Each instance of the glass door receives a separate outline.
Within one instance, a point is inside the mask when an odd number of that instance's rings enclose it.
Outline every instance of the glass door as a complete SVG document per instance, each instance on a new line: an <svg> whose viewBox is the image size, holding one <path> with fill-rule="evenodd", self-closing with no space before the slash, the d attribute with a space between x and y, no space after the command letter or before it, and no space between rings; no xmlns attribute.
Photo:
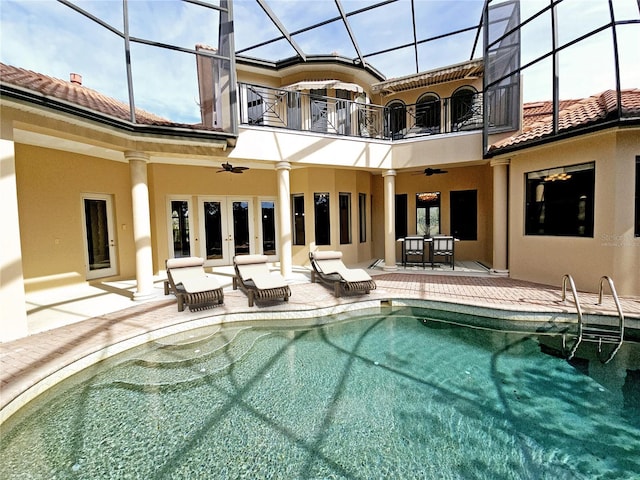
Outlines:
<svg viewBox="0 0 640 480"><path fill-rule="evenodd" d="M116 249L114 235L111 197L107 195L84 195L82 201L85 253L86 275L87 280L117 275Z"/></svg>
<svg viewBox="0 0 640 480"><path fill-rule="evenodd" d="M205 259L205 264L210 266L225 265L231 265L233 256L249 254L255 251L253 238L252 207L251 201L244 199L222 198L203 198L200 202L200 232L202 255Z"/></svg>
<svg viewBox="0 0 640 480"><path fill-rule="evenodd" d="M260 199L259 203L260 207L260 216L261 220L260 229L260 242L261 248L259 253L269 256L273 262L277 259L277 237L275 200L267 199Z"/></svg>
<svg viewBox="0 0 640 480"><path fill-rule="evenodd" d="M190 220L190 203L188 200L174 199L169 199L169 219L170 223L169 228L169 251L172 258L191 257L191 247L192 243L191 239Z"/></svg>

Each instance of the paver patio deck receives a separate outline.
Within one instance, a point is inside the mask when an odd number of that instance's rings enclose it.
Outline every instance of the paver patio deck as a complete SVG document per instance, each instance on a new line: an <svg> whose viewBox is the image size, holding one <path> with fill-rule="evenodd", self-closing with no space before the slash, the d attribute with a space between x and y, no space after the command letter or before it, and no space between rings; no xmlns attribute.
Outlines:
<svg viewBox="0 0 640 480"><path fill-rule="evenodd" d="M137 344L159 329L197 320L205 321L228 314L259 313L274 317L280 312L305 311L366 301L380 302L397 299L417 299L432 300L483 307L532 312L576 312L572 301L562 302L561 288L493 276L432 274L399 271L394 273L372 272L378 286L370 295L334 297L331 289L321 284L311 283L304 278L291 284L292 294L289 302L276 301L262 302L251 308L247 307L247 297L242 291L225 288L225 305L200 312L177 312L175 297L161 295L155 299L106 314L98 314L92 318L38 333L0 345L0 409L33 386L38 385L64 367L101 351L107 347L136 339ZM602 305L596 305L598 295L579 291L579 298L584 310L596 313L618 315L612 297L606 294ZM640 328L640 298L620 298L624 314L634 328Z"/></svg>

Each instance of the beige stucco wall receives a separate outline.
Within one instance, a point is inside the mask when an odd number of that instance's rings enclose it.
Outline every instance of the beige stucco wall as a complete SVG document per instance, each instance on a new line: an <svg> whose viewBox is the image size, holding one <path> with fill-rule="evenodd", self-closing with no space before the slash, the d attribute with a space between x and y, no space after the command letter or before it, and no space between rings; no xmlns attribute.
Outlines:
<svg viewBox="0 0 640 480"><path fill-rule="evenodd" d="M433 93L437 95L441 98L446 98L451 97L458 88L465 86L469 86L474 87L478 92L482 91L482 79L468 79L432 85L425 87L412 89L388 95L374 95L373 100L376 104L386 105L390 102L396 100L401 100L407 105L411 105L416 103L421 95L425 93Z"/></svg>
<svg viewBox="0 0 640 480"><path fill-rule="evenodd" d="M489 164L469 167L447 168L447 174L427 176L413 173L398 173L396 177L396 194L407 194L408 226L408 234L416 234L416 194L427 192L441 192L441 234L451 234L450 217L450 195L451 191L470 190L477 190L477 240L473 241L468 240L456 242L456 260L476 260L491 265L492 237L492 172ZM382 178L378 177L375 191L377 197L382 196ZM383 198L376 199L376 210L383 208ZM382 251L376 241L376 254L380 255ZM378 232L375 238L382 238L382 233ZM400 252L399 247L396 253L398 260Z"/></svg>
<svg viewBox="0 0 640 480"><path fill-rule="evenodd" d="M380 168L391 168L391 145L387 142L379 142L349 137L337 137L319 134L294 132L276 129L270 129L262 127L246 127L240 129L237 145L228 155L229 159L253 159L272 162L287 161L297 164L330 166L373 169Z"/></svg>
<svg viewBox="0 0 640 480"><path fill-rule="evenodd" d="M293 245L293 265L308 265L308 250L342 250L345 263L352 264L370 260L372 256L371 213L371 174L357 170L318 168L303 168L291 170L291 194L304 194L305 212L305 229L306 247ZM330 211L330 245L316 246L315 231L314 206L314 193L329 193ZM351 193L351 244L340 244L339 215L339 196L341 192ZM367 239L364 243L359 243L358 208L359 193L367 194L367 218Z"/></svg>
<svg viewBox="0 0 640 480"><path fill-rule="evenodd" d="M26 291L30 290L86 281L86 270L82 218L82 194L109 194L113 200L115 239L117 254L118 277L131 277L135 274L135 257L132 227L131 189L128 164L45 148L16 144L16 171L21 238L22 258Z"/></svg>
<svg viewBox="0 0 640 480"><path fill-rule="evenodd" d="M190 200L192 208L190 212L191 228L193 235L192 253L196 256L204 256L199 235L201 222L198 205L201 197L226 197L247 199L253 202L253 213L254 231L258 232L258 224L260 217L256 214L260 197L269 197L275 200L277 193L276 169L250 169L241 174L217 173L220 165L216 163L209 167L182 166L176 165L153 164L149 165L152 220L152 229L154 241L154 262L157 270L164 270L165 260L171 257L169 250L169 199Z"/></svg>
<svg viewBox="0 0 640 480"><path fill-rule="evenodd" d="M192 201L191 228L194 233L194 255L203 256L199 238L200 219L198 205L202 197L211 196L251 199L254 203L253 228L258 233L260 219L257 213L259 198L269 197L277 200L277 181L275 168L246 170L242 175L216 173L217 168L151 164L149 168L150 176L150 193L152 200L152 220L155 258L154 263L159 271L164 269L164 262L169 256L168 202L172 199L182 199ZM326 192L330 193L331 245L321 249L339 249L344 252L346 262L358 262L370 259L370 240L361 244L358 240L358 193L365 193L370 199L370 173L353 170L336 170L324 168L295 168L290 173L291 194L303 194L305 198L306 246L293 246L293 265L308 265L309 246L315 247L313 196L314 192ZM352 234L352 244L339 245L338 196L340 192L351 192L352 208L351 222Z"/></svg>
<svg viewBox="0 0 640 480"><path fill-rule="evenodd" d="M532 150L512 157L510 168L510 204L509 269L512 277L553 285L560 285L564 274L571 274L575 280L578 290L597 291L600 277L606 274L613 279L619 294L636 295L640 293L640 238L634 238L633 226L635 181L635 158L640 152L640 143L637 132L621 130L617 133L610 131L568 140ZM525 173L537 170L581 163L595 161L595 195L594 238L539 236L524 236L525 186Z"/></svg>

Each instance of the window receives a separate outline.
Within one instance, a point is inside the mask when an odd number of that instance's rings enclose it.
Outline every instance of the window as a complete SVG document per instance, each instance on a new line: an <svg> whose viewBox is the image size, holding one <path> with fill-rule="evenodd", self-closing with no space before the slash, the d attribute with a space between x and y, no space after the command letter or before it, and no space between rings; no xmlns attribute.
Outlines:
<svg viewBox="0 0 640 480"><path fill-rule="evenodd" d="M595 162L526 173L526 210L525 235L543 235L566 236L593 237L594 227L594 206Z"/></svg>
<svg viewBox="0 0 640 480"><path fill-rule="evenodd" d="M315 193L314 196L315 230L315 237L316 245L330 245L330 220L329 197L329 193Z"/></svg>
<svg viewBox="0 0 640 480"><path fill-rule="evenodd" d="M473 128L477 125L482 123L481 111L475 107L476 95L476 91L471 87L461 87L453 93L451 100L451 115L452 131L458 131Z"/></svg>
<svg viewBox="0 0 640 480"><path fill-rule="evenodd" d="M311 118L311 131L320 132L327 132L327 101L326 97L327 93L326 89L310 89L310 96Z"/></svg>
<svg viewBox="0 0 640 480"><path fill-rule="evenodd" d="M287 127L291 129L300 130L302 126L301 119L301 97L299 92L287 92Z"/></svg>
<svg viewBox="0 0 640 480"><path fill-rule="evenodd" d="M640 155L636 159L635 185L635 236L638 237L640 236Z"/></svg>
<svg viewBox="0 0 640 480"><path fill-rule="evenodd" d="M386 136L395 139L399 139L403 138L406 127L406 107L404 103L398 99L387 104L387 114L385 118L386 122L385 128Z"/></svg>
<svg viewBox="0 0 640 480"><path fill-rule="evenodd" d="M261 93L251 87L247 89L247 118L249 124L255 124L259 125L264 123L264 103L263 98Z"/></svg>
<svg viewBox="0 0 640 480"><path fill-rule="evenodd" d="M362 193L359 193L359 239L360 243L366 242L367 233L366 226L366 194Z"/></svg>
<svg viewBox="0 0 640 480"><path fill-rule="evenodd" d="M275 201L262 201L261 203L262 242L262 253L265 255L276 255L276 239L275 216Z"/></svg>
<svg viewBox="0 0 640 480"><path fill-rule="evenodd" d="M306 245L305 232L305 219L304 196L301 194L292 195L293 230L293 245Z"/></svg>
<svg viewBox="0 0 640 480"><path fill-rule="evenodd" d="M395 234L396 240L402 238L406 237L408 233L408 206L407 194L395 194Z"/></svg>
<svg viewBox="0 0 640 480"><path fill-rule="evenodd" d="M416 194L416 231L418 235L423 235L429 237L440 234L440 192L425 192Z"/></svg>
<svg viewBox="0 0 640 480"><path fill-rule="evenodd" d="M171 200L171 214L173 251L173 258L187 257L190 256L189 220L189 210L187 201L177 200Z"/></svg>
<svg viewBox="0 0 640 480"><path fill-rule="evenodd" d="M352 243L351 232L351 193L339 193L339 214L340 236L340 244L348 244Z"/></svg>
<svg viewBox="0 0 640 480"><path fill-rule="evenodd" d="M415 125L419 128L421 133L429 133L433 134L440 133L441 111L440 104L440 100L438 96L432 93L428 93L421 96L416 104Z"/></svg>
<svg viewBox="0 0 640 480"><path fill-rule="evenodd" d="M344 135L351 135L351 126L350 109L351 91L339 89L335 91L337 102L336 100L337 133Z"/></svg>
<svg viewBox="0 0 640 480"><path fill-rule="evenodd" d="M477 240L477 190L466 190L464 191L454 191L450 192L450 214L451 234L456 238L463 240Z"/></svg>

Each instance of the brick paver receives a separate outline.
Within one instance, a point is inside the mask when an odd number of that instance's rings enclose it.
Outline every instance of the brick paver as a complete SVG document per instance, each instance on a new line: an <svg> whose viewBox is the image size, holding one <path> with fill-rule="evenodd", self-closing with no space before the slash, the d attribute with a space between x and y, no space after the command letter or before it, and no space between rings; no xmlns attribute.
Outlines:
<svg viewBox="0 0 640 480"><path fill-rule="evenodd" d="M226 288L224 305L201 312L177 311L175 298L171 296L132 306L123 310L100 316L0 345L0 409L4 407L24 391L66 366L104 348L172 325L231 313L254 312L266 313L307 310L368 300L401 299L427 299L521 311L575 311L571 302L561 303L561 288L498 277L482 276L438 275L415 273L382 273L374 276L379 288L368 295L351 296L335 298L330 289L323 285L304 282L292 284L292 295L289 302L275 301L257 304L254 308L248 308L246 294ZM598 295L580 292L579 296L583 309L606 314L616 314L615 304L610 296L606 295L603 305L596 305ZM638 324L640 317L640 298L622 298L624 315Z"/></svg>

